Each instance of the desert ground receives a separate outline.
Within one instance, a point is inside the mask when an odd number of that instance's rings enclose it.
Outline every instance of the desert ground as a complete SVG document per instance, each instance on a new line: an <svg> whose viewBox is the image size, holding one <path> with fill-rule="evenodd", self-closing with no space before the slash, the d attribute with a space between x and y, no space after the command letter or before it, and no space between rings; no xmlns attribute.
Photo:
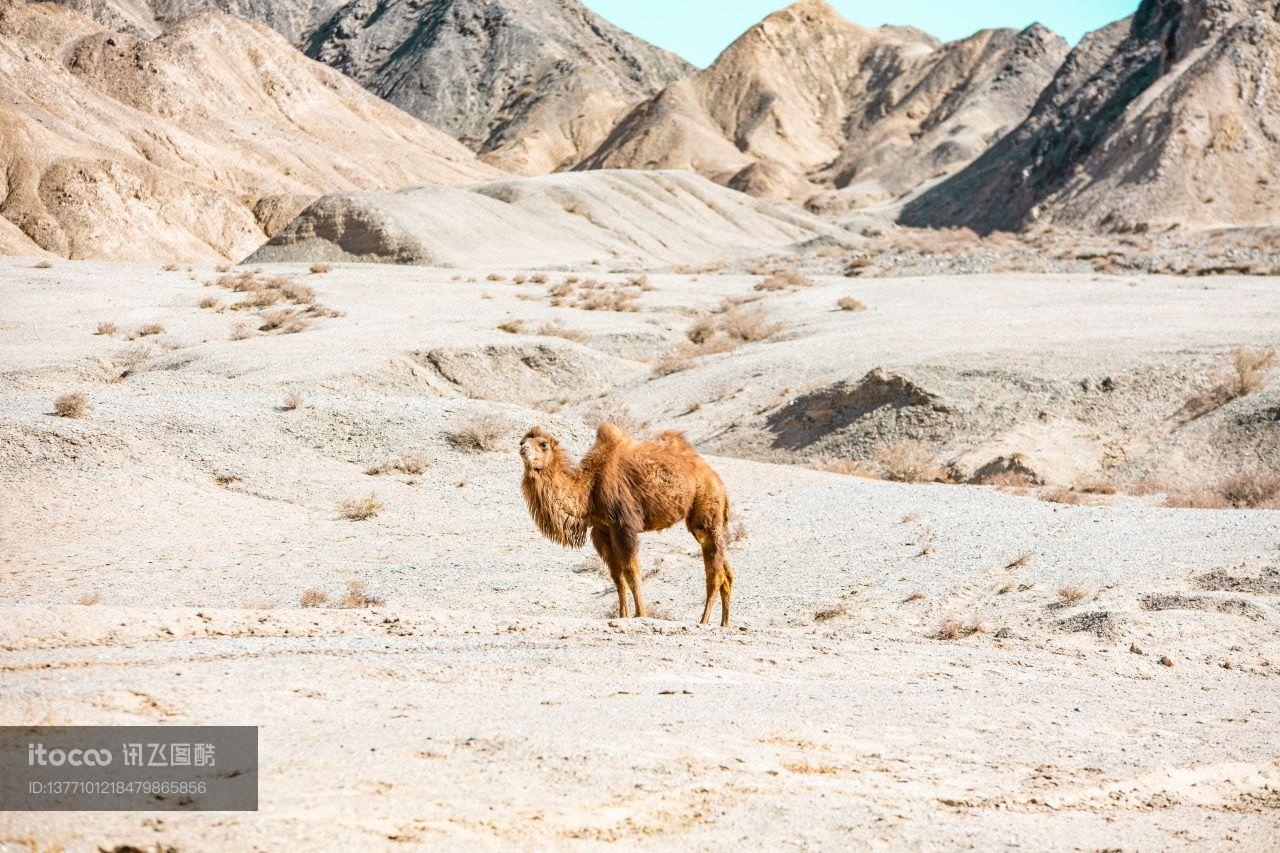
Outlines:
<svg viewBox="0 0 1280 853"><path fill-rule="evenodd" d="M283 264L230 268L0 259L0 724L242 724L262 727L259 813L0 813L0 851L375 849L796 849L1270 850L1280 841L1280 513L1186 499L1242 466L1259 477L1274 465L1276 390L1266 385L1205 413L1186 404L1238 350L1280 347L1280 279L1258 276L1171 277L1128 271L848 276L799 257L790 276L733 264L644 274L603 264L556 270ZM733 625L698 627L704 585L697 543L681 528L642 538L645 589L656 618L617 620L613 587L598 558L541 540L520 498L519 436L540 423L580 456L603 419L640 433L682 429L722 475L732 499ZM891 482L872 464L878 449L923 434L956 483Z"/></svg>

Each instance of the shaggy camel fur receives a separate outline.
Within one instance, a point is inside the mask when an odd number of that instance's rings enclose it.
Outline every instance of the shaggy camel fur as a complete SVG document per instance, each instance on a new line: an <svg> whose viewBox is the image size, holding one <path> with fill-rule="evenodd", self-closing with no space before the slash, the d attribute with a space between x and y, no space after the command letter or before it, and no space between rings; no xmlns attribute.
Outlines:
<svg viewBox="0 0 1280 853"><path fill-rule="evenodd" d="M583 547L589 529L591 541L609 569L617 591L620 617L628 617L627 588L634 599L636 617L645 617L638 554L638 533L666 529L683 519L702 549L706 579L706 602L700 623L709 623L717 591L721 599L721 626L728 626L733 575L726 557L728 497L721 479L679 432L667 432L641 443L613 424L600 426L595 444L577 467L572 464L554 437L535 427L521 440L520 451L525 471L521 489L533 519L544 536L566 547Z"/></svg>

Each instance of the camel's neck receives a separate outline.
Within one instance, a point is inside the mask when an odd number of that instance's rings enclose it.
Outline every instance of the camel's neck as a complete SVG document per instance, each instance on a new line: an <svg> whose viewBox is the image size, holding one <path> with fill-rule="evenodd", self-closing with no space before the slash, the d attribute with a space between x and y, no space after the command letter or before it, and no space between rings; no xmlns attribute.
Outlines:
<svg viewBox="0 0 1280 853"><path fill-rule="evenodd" d="M588 525L588 514L591 483L591 475L561 458L542 471L526 471L522 485L522 491L532 517L542 533L549 539L567 547L578 548L584 546Z"/></svg>

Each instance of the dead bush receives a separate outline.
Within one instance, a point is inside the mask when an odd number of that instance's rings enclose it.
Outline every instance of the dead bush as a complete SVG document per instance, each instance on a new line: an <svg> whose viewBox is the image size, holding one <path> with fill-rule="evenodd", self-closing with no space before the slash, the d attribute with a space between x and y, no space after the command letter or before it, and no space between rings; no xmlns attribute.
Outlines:
<svg viewBox="0 0 1280 853"><path fill-rule="evenodd" d="M507 432L506 426L499 420L491 416L480 416L447 433L445 437L448 442L457 449L474 452L490 452L498 449L502 438Z"/></svg>
<svg viewBox="0 0 1280 853"><path fill-rule="evenodd" d="M787 291L800 289L814 285L812 280L795 270L776 271L754 286L755 291L770 292Z"/></svg>
<svg viewBox="0 0 1280 853"><path fill-rule="evenodd" d="M1078 492L1061 486L1057 486L1048 489L1039 494L1042 501L1066 505L1081 505L1087 502L1085 496Z"/></svg>
<svg viewBox="0 0 1280 853"><path fill-rule="evenodd" d="M339 504L342 515L349 520L360 521L371 519L385 509L385 505L379 500L376 492L372 492L366 497L345 499Z"/></svg>
<svg viewBox="0 0 1280 853"><path fill-rule="evenodd" d="M72 392L59 395L54 402L53 412L56 416L66 418L84 418L88 411L88 401L84 393Z"/></svg>
<svg viewBox="0 0 1280 853"><path fill-rule="evenodd" d="M841 298L836 302L840 310L848 312L859 312L867 310L867 306L859 300L855 298L846 296Z"/></svg>
<svg viewBox="0 0 1280 853"><path fill-rule="evenodd" d="M747 540L749 537L749 533L748 529L744 523L738 522L730 528L728 536L728 543L733 544Z"/></svg>
<svg viewBox="0 0 1280 853"><path fill-rule="evenodd" d="M301 608L308 609L324 607L328 605L331 599L329 595L321 589L307 589L301 596L299 603Z"/></svg>
<svg viewBox="0 0 1280 853"><path fill-rule="evenodd" d="M366 582L359 580L349 580L347 584L347 591L338 606L345 609L359 609L382 606L385 602L382 598L373 595L368 589Z"/></svg>
<svg viewBox="0 0 1280 853"><path fill-rule="evenodd" d="M425 473L429 464L426 458L419 454L413 453L406 453L389 461L367 468L365 474L372 476L376 476L396 472L417 476Z"/></svg>
<svg viewBox="0 0 1280 853"><path fill-rule="evenodd" d="M1057 592L1063 604L1073 604L1078 603L1087 597L1087 591L1080 586L1072 584L1062 586Z"/></svg>
<svg viewBox="0 0 1280 853"><path fill-rule="evenodd" d="M1034 556L1034 551L1026 551L1008 561L1004 568L1009 570L1024 567L1030 564Z"/></svg>
<svg viewBox="0 0 1280 853"><path fill-rule="evenodd" d="M325 274L331 272L333 268L330 264L324 263L318 263L310 265L309 272L312 274Z"/></svg>
<svg viewBox="0 0 1280 853"><path fill-rule="evenodd" d="M48 260L42 260L33 265L33 269L50 269L53 267L53 263Z"/></svg>
<svg viewBox="0 0 1280 853"><path fill-rule="evenodd" d="M731 338L750 343L768 340L781 332L782 326L770 323L759 308L747 309L738 308L729 311L721 317L719 324L720 330Z"/></svg>
<svg viewBox="0 0 1280 853"><path fill-rule="evenodd" d="M984 630L984 626L978 617L972 617L963 621L956 618L947 618L940 623L934 635L937 639L950 641L980 633Z"/></svg>
<svg viewBox="0 0 1280 853"><path fill-rule="evenodd" d="M291 390L284 394L281 401L281 409L284 411L295 411L303 405L303 399L301 395L295 391Z"/></svg>
<svg viewBox="0 0 1280 853"><path fill-rule="evenodd" d="M144 337L159 335L165 333L165 328L160 323L149 323L140 327L128 337L129 340Z"/></svg>
<svg viewBox="0 0 1280 853"><path fill-rule="evenodd" d="M77 604L83 606L93 606L99 604L102 599L101 593L97 591L83 593L77 601Z"/></svg>
<svg viewBox="0 0 1280 853"><path fill-rule="evenodd" d="M818 470L849 476L854 476L866 479L880 479L882 470L875 464L866 460L858 460L839 458L835 459L825 458L814 461L810 466Z"/></svg>
<svg viewBox="0 0 1280 853"><path fill-rule="evenodd" d="M587 339L587 335L582 332L566 327L561 321L557 320L549 323L545 323L538 329L536 333L541 336L553 336L576 342L581 342Z"/></svg>
<svg viewBox="0 0 1280 853"><path fill-rule="evenodd" d="M1191 418L1200 417L1264 387L1266 383L1266 373L1277 366L1277 353L1273 350L1238 348L1230 354L1228 366L1213 376L1208 389L1191 397L1182 408Z"/></svg>
<svg viewBox="0 0 1280 853"><path fill-rule="evenodd" d="M848 607L842 604L838 604L827 607L821 608L815 612L813 619L815 623L819 624L839 618L848 614Z"/></svg>
<svg viewBox="0 0 1280 853"><path fill-rule="evenodd" d="M235 326L232 331L230 337L234 341L241 341L253 337L254 329L249 323L240 323Z"/></svg>
<svg viewBox="0 0 1280 853"><path fill-rule="evenodd" d="M524 331L524 321L520 320L505 321L497 327L499 330L509 334L522 334Z"/></svg>
<svg viewBox="0 0 1280 853"><path fill-rule="evenodd" d="M1218 487L1217 492L1225 502L1233 508L1244 509L1280 509L1280 475L1251 473L1234 475L1224 479Z"/></svg>
<svg viewBox="0 0 1280 853"><path fill-rule="evenodd" d="M881 467L884 478L893 481L911 483L938 482L945 479L945 470L933 451L921 442L913 440L909 440L890 446L881 448L875 455L875 463Z"/></svg>
<svg viewBox="0 0 1280 853"><path fill-rule="evenodd" d="M117 334L119 329L116 323L105 321L97 323L95 334L101 336L113 336Z"/></svg>
<svg viewBox="0 0 1280 853"><path fill-rule="evenodd" d="M198 302L198 307L202 309L217 309L220 305L219 300L214 297L204 297Z"/></svg>

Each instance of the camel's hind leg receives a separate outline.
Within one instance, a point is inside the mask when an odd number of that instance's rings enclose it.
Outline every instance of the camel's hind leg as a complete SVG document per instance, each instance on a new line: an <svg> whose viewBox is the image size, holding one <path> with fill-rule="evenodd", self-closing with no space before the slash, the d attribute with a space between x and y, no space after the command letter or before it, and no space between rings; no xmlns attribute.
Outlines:
<svg viewBox="0 0 1280 853"><path fill-rule="evenodd" d="M694 535L702 548L706 578L706 600L700 624L709 624L717 592L720 593L722 608L721 626L729 625L729 609L732 584L732 574L725 557L726 547L724 534L720 531L695 530Z"/></svg>
<svg viewBox="0 0 1280 853"><path fill-rule="evenodd" d="M619 618L628 618L628 603L625 583L622 570L612 546L612 534L608 528L594 527L591 530L591 538L593 545L608 568L615 586L618 597Z"/></svg>
<svg viewBox="0 0 1280 853"><path fill-rule="evenodd" d="M630 588L635 605L635 617L642 618L647 616L642 594L639 561L639 546L636 534L628 530L617 528L612 528L612 549L622 577ZM625 593L620 589L620 596L625 597Z"/></svg>

